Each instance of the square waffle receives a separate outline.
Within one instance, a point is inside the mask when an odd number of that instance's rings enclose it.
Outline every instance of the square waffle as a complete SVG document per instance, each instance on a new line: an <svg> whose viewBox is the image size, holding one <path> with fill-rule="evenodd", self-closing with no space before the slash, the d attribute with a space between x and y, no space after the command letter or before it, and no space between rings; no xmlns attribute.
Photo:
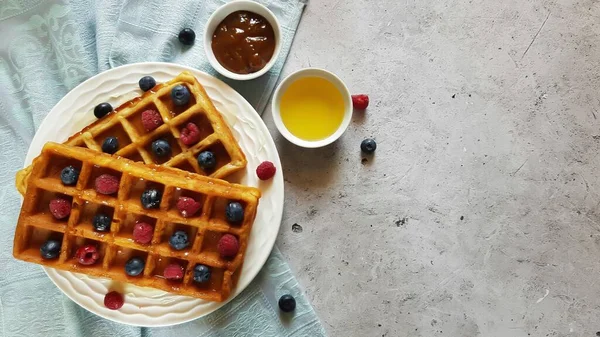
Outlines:
<svg viewBox="0 0 600 337"><path fill-rule="evenodd" d="M13 254L16 258L54 268L96 276L212 301L223 301L228 298L238 279L261 194L258 189L158 165L140 163L84 148L49 142L44 147L41 154L32 162L31 169L22 171L17 177L17 185L21 185L25 192L24 199L15 234ZM115 195L105 195L95 192L94 178L107 173L119 178L119 189ZM239 240L239 251L232 259L223 259L218 251L217 243L225 232L234 235ZM133 240L132 229L136 221L142 221L155 225L152 240L149 244L139 244ZM185 218L180 214L175 205L180 196L192 197L204 205L197 215ZM94 265L81 265L74 256L78 248L89 243L98 248L100 257ZM140 200L141 193L150 186L163 192L159 209L144 209ZM49 201L58 197L71 201L71 211L67 218L58 221L49 210ZM228 224L225 215L225 206L232 200L240 202L244 208L244 218L240 224ZM50 238L62 241L60 255L54 259L41 258L40 246ZM170 247L168 239L175 230L185 230L190 239L190 245L184 250L176 251ZM99 211L112 214L111 231L102 233L94 230L91 219ZM134 277L127 275L124 268L126 261L133 256L142 258L145 262L143 273ZM70 165L81 171L75 186L65 186L60 179L61 169ZM185 268L184 278L178 281L168 280L162 276L166 265L176 263ZM204 264L212 270L209 282L199 284L193 281L193 269L196 264Z"/></svg>
<svg viewBox="0 0 600 337"><path fill-rule="evenodd" d="M203 87L191 73L186 71L169 81L158 85L142 95L123 104L107 115L69 138L64 144L87 147L102 153L101 145L106 137L117 137L120 147L114 155L149 164L157 164L181 169L216 178L223 178L246 167L247 161L245 156L220 113L216 109ZM141 119L142 112L149 109L158 111L163 121L162 125L148 133L143 126ZM200 132L200 141L188 147L180 139L181 131L188 122L196 123ZM190 102L185 106L177 106L172 102L170 94L173 87L180 84L185 85L191 93ZM217 164L214 170L206 172L197 163L197 155L203 150L211 150L215 155ZM168 141L172 149L172 155L167 158L157 158L151 151L152 141L163 138Z"/></svg>

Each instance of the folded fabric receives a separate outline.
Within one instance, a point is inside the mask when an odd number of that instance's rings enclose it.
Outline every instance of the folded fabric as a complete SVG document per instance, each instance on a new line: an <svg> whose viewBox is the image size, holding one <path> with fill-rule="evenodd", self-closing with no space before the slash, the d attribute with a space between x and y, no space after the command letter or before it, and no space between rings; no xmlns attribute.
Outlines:
<svg viewBox="0 0 600 337"><path fill-rule="evenodd" d="M246 290L217 312L192 322L172 327L147 329L118 324L101 318L83 309L63 295L46 276L39 266L18 261L12 257L12 238L20 207L20 198L14 187L14 174L22 165L28 146L44 116L67 92L84 80L100 72L123 64L144 61L164 61L184 64L214 74L204 55L202 40L203 27L209 15L225 1L211 0L200 1L182 0L176 2L149 0L62 1L56 0L4 0L0 5L0 86L0 162L0 205L0 264L0 335L5 336L310 336L325 336L323 328L279 251L275 248L262 271ZM279 18L283 32L283 48L281 57L271 71L261 78L248 82L228 82L249 100L258 110L262 111L276 82L295 33L305 2L298 0L262 0ZM284 292L296 296L297 308L293 316L280 315L276 301ZM193 48L182 48L176 37L182 27L191 27L198 34Z"/></svg>

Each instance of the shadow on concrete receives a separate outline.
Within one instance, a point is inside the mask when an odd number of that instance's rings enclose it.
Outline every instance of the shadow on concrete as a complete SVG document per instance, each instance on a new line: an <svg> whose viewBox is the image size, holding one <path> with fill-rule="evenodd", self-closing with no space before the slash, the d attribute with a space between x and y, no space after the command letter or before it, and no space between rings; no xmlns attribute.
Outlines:
<svg viewBox="0 0 600 337"><path fill-rule="evenodd" d="M341 150L338 141L322 148L312 149L303 148L295 145L286 140L283 136L276 141L280 157L283 166L285 181L295 186L303 188L314 187L321 187L330 185L337 172L341 155Z"/></svg>

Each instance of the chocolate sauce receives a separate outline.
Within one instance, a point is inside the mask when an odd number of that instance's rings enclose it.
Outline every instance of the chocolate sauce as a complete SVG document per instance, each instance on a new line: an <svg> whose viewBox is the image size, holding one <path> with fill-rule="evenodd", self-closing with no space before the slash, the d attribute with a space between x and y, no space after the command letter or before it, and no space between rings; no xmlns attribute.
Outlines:
<svg viewBox="0 0 600 337"><path fill-rule="evenodd" d="M248 74L256 72L264 68L273 56L276 44L274 31L268 20L258 14L246 11L237 11L227 16L217 27L213 35L212 44L213 53L220 64L229 71L239 74Z"/></svg>

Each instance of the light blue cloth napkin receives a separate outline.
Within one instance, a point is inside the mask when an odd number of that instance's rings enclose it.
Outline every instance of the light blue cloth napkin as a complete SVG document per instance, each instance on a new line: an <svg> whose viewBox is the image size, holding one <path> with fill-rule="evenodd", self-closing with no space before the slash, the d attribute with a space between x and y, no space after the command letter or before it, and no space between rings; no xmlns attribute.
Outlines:
<svg viewBox="0 0 600 337"><path fill-rule="evenodd" d="M14 174L21 166L30 141L43 118L56 102L74 87L94 74L122 64L144 61L165 61L183 64L214 74L204 56L202 40L203 25L210 14L225 1L215 0L112 0L96 1L1 0L0 5L0 147L0 299L0 337L21 336L323 336L325 331L278 250L274 250L262 271L245 291L225 307L210 315L192 322L168 328L143 329L114 323L89 313L63 295L46 276L39 266L18 261L12 257L12 239L21 201L14 187ZM260 111L264 108L277 79L290 46L304 6L302 0L264 0L265 4L278 16L283 28L283 55L271 71L259 79L250 82L230 84L241 93ZM297 298L297 309L292 318L280 316L276 300L284 293L291 293ZM196 45L191 48L182 48L176 37L182 27L192 27L197 33Z"/></svg>

